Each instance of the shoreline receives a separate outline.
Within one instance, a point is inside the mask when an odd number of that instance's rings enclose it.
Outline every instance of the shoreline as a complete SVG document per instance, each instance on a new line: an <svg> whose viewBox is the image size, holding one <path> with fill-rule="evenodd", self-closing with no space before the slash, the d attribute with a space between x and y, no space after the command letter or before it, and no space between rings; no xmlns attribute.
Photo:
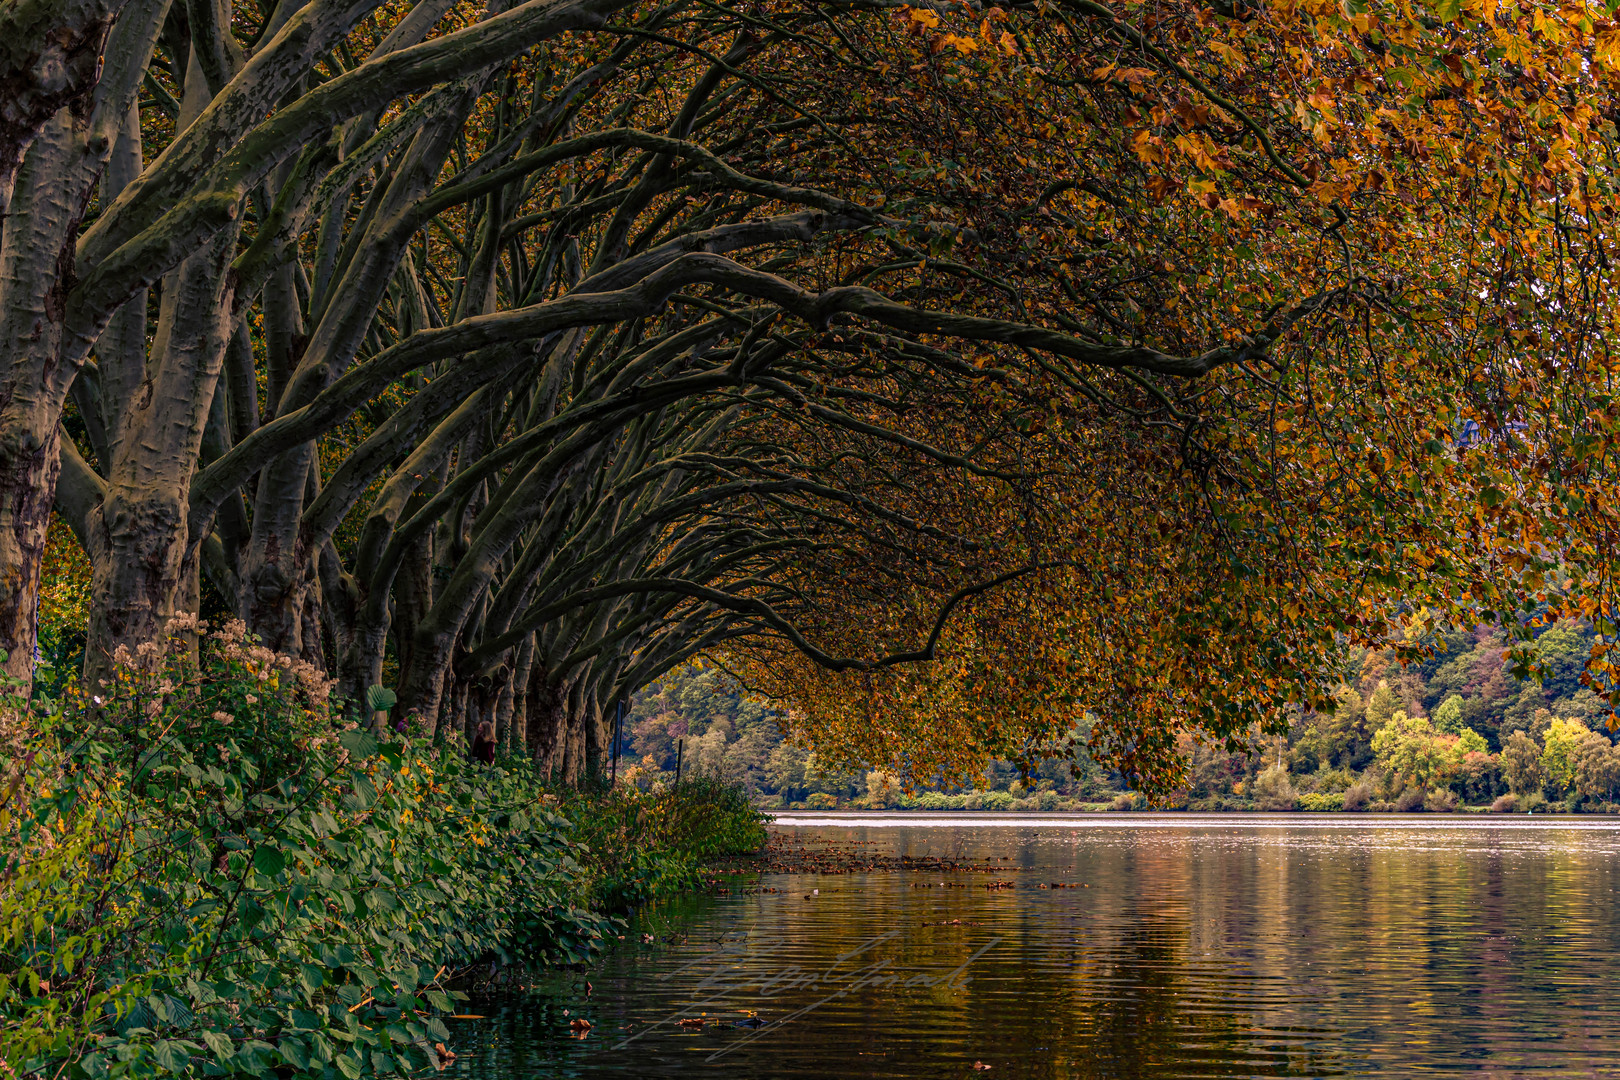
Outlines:
<svg viewBox="0 0 1620 1080"><path fill-rule="evenodd" d="M1439 823L1463 819L1507 822L1529 819L1564 819L1576 821L1620 823L1620 814L1576 811L1493 812L1487 807L1460 807L1454 811L1318 811L1149 809L1116 811L1110 809L1041 811L863 809L767 811L772 825L791 825L866 819L898 824L911 819L949 823L1000 824L1078 821L1103 822L1140 820L1189 821L1241 818L1256 818L1271 821L1318 821L1326 819L1368 819Z"/></svg>

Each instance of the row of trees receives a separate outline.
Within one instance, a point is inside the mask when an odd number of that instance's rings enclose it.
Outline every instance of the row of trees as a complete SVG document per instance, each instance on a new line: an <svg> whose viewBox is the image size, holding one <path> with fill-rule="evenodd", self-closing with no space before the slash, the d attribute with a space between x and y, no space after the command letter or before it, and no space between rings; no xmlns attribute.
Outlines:
<svg viewBox="0 0 1620 1080"><path fill-rule="evenodd" d="M1240 743L1332 699L1344 643L1387 644L1419 603L1434 627L1502 624L1518 657L1535 633L1524 612L1607 618L1606 462L1620 419L1608 390L1615 28L1584 8L1373 5L1042 2L998 7L602 0L187 0L12 0L0 16L0 643L9 673L31 678L51 511L67 524L90 566L82 667L91 687L183 613L239 618L270 647L330 671L350 700L381 684L434 731L494 720L502 738L574 780L602 762L616 702L694 654L716 654L806 715L804 732L830 760L876 762L898 777L970 778L992 757L1028 764L1064 750L1077 714L1094 712L1094 754L1154 790L1182 781L1181 733ZM1606 643L1586 672L1607 693Z"/></svg>
<svg viewBox="0 0 1620 1080"><path fill-rule="evenodd" d="M1513 676L1501 635L1484 627L1448 638L1425 663L1402 668L1391 651L1361 651L1347 658L1355 677L1341 686L1332 712L1297 711L1288 732L1270 736L1255 730L1251 747L1234 752L1183 736L1180 745L1187 780L1167 798L1171 806L1278 809L1454 808L1458 801L1485 806L1507 794L1521 810L1550 801L1596 809L1611 808L1620 797L1620 750L1606 729L1607 710L1570 673L1577 672L1595 637L1589 628L1561 624L1539 635L1534 645L1548 677L1523 680ZM892 772L829 759L789 737L802 717L776 711L721 669L687 664L651 684L634 698L623 729L621 777L643 787L673 784L677 771L738 781L765 804L789 806L918 806L924 808L1049 809L1142 804L1131 796L1132 778L1096 760L1087 745L1098 718L1083 718L1068 753L1025 772L1012 761L993 760L967 784L923 785L910 792ZM1455 683L1459 662L1483 668L1476 683Z"/></svg>

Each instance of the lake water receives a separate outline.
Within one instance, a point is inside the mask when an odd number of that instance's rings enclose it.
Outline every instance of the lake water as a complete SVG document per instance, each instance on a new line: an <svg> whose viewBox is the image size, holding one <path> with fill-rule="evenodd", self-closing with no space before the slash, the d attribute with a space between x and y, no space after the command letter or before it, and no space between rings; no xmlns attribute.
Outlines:
<svg viewBox="0 0 1620 1080"><path fill-rule="evenodd" d="M617 949L588 973L553 976L523 994L472 1003L485 1019L453 1020L454 1075L485 1078L702 1076L779 1078L910 1077L1079 1078L1434 1076L1620 1077L1620 820L1583 818L1321 815L794 815L778 819L778 838L857 863L903 860L911 869L761 875L743 883L772 891L693 897L638 917ZM583 1038L570 1034L571 1019L594 1024Z"/></svg>

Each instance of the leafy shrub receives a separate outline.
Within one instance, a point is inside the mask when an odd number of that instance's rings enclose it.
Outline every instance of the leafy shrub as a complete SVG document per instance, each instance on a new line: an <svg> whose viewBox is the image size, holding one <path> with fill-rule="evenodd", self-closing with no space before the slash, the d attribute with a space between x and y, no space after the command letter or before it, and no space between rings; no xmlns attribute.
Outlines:
<svg viewBox="0 0 1620 1080"><path fill-rule="evenodd" d="M1289 811L1294 809L1297 803L1297 795L1290 781L1286 766L1274 765L1261 772L1255 779L1250 790L1257 809L1264 811Z"/></svg>
<svg viewBox="0 0 1620 1080"><path fill-rule="evenodd" d="M1423 809L1427 794L1421 787L1409 787L1402 791L1395 801L1394 808L1396 812L1405 813L1418 811Z"/></svg>
<svg viewBox="0 0 1620 1080"><path fill-rule="evenodd" d="M1315 791L1323 793L1336 793L1345 791L1355 784L1355 779L1350 770L1342 768L1328 768L1324 766L1310 778Z"/></svg>
<svg viewBox="0 0 1620 1080"><path fill-rule="evenodd" d="M1062 799L1054 790L1042 791L1037 798L1038 809L1042 811L1054 811L1059 809Z"/></svg>
<svg viewBox="0 0 1620 1080"><path fill-rule="evenodd" d="M14 781L0 825L0 1060L22 1076L41 1071L93 1078L185 1074L302 1077L410 1073L443 1065L433 1045L450 1037L439 1015L453 1008L448 982L476 965L578 962L591 958L615 923L579 903L580 849L531 776L478 766L403 736L380 742L354 725L334 723L320 674L253 645L235 624L204 639L200 668L183 648L121 656L118 674L88 704L75 700L41 718L23 757L0 762Z"/></svg>
<svg viewBox="0 0 1620 1080"><path fill-rule="evenodd" d="M1108 809L1115 811L1132 811L1137 809L1137 803L1136 796L1131 793L1122 793L1115 797Z"/></svg>
<svg viewBox="0 0 1620 1080"><path fill-rule="evenodd" d="M1502 795L1495 799L1490 808L1492 813L1512 813L1517 809L1518 798L1510 793Z"/></svg>
<svg viewBox="0 0 1620 1080"><path fill-rule="evenodd" d="M670 788L647 791L626 784L598 792L562 792L552 795L571 824L571 835L583 842L581 888L594 906L617 912L701 883L703 861L714 856L755 851L764 844L766 815L754 806L740 784L699 776Z"/></svg>
<svg viewBox="0 0 1620 1080"><path fill-rule="evenodd" d="M827 810L836 809L838 802L836 796L821 792L809 794L804 803L806 809L815 810Z"/></svg>
<svg viewBox="0 0 1620 1080"><path fill-rule="evenodd" d="M1519 812L1530 813L1547 812L1547 801L1541 791L1531 791L1519 795L1517 808Z"/></svg>
<svg viewBox="0 0 1620 1080"><path fill-rule="evenodd" d="M1006 791L990 791L982 794L981 805L983 809L993 811L1004 811L1013 809L1015 801L1014 795Z"/></svg>
<svg viewBox="0 0 1620 1080"><path fill-rule="evenodd" d="M1459 800L1458 795L1449 788L1434 788L1429 791L1423 802L1423 809L1429 812L1454 812L1457 808Z"/></svg>
<svg viewBox="0 0 1620 1080"><path fill-rule="evenodd" d="M1364 781L1351 786L1344 791L1340 809L1352 812L1359 812L1368 810L1372 793L1370 784Z"/></svg>
<svg viewBox="0 0 1620 1080"><path fill-rule="evenodd" d="M1344 808L1344 797L1342 793L1322 792L1303 794L1298 799L1298 809L1309 812L1335 812Z"/></svg>
<svg viewBox="0 0 1620 1080"><path fill-rule="evenodd" d="M922 810L937 811L951 808L951 804L947 796L939 792L927 792L917 798L917 807Z"/></svg>

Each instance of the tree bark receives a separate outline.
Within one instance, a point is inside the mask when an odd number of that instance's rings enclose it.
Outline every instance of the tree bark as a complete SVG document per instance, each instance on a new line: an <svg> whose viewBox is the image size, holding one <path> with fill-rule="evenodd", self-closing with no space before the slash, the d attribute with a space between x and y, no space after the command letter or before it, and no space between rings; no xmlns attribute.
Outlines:
<svg viewBox="0 0 1620 1080"><path fill-rule="evenodd" d="M158 640L167 621L188 607L188 585L197 574L197 550L190 542L189 495L231 328L227 268L235 247L236 229L230 228L215 237L204 250L187 259L165 290L151 373L127 419L124 436L109 470L107 493L91 524L92 602L86 653L86 677L96 680L106 675L120 644L134 649L145 642Z"/></svg>
<svg viewBox="0 0 1620 1080"><path fill-rule="evenodd" d="M71 238L84 204L74 186L82 127L64 110L45 124L28 150L10 193L9 212L0 222L0 416L0 649L6 650L5 672L30 679L34 661L41 567L59 468L59 417L74 373L59 370L63 298L71 283Z"/></svg>

